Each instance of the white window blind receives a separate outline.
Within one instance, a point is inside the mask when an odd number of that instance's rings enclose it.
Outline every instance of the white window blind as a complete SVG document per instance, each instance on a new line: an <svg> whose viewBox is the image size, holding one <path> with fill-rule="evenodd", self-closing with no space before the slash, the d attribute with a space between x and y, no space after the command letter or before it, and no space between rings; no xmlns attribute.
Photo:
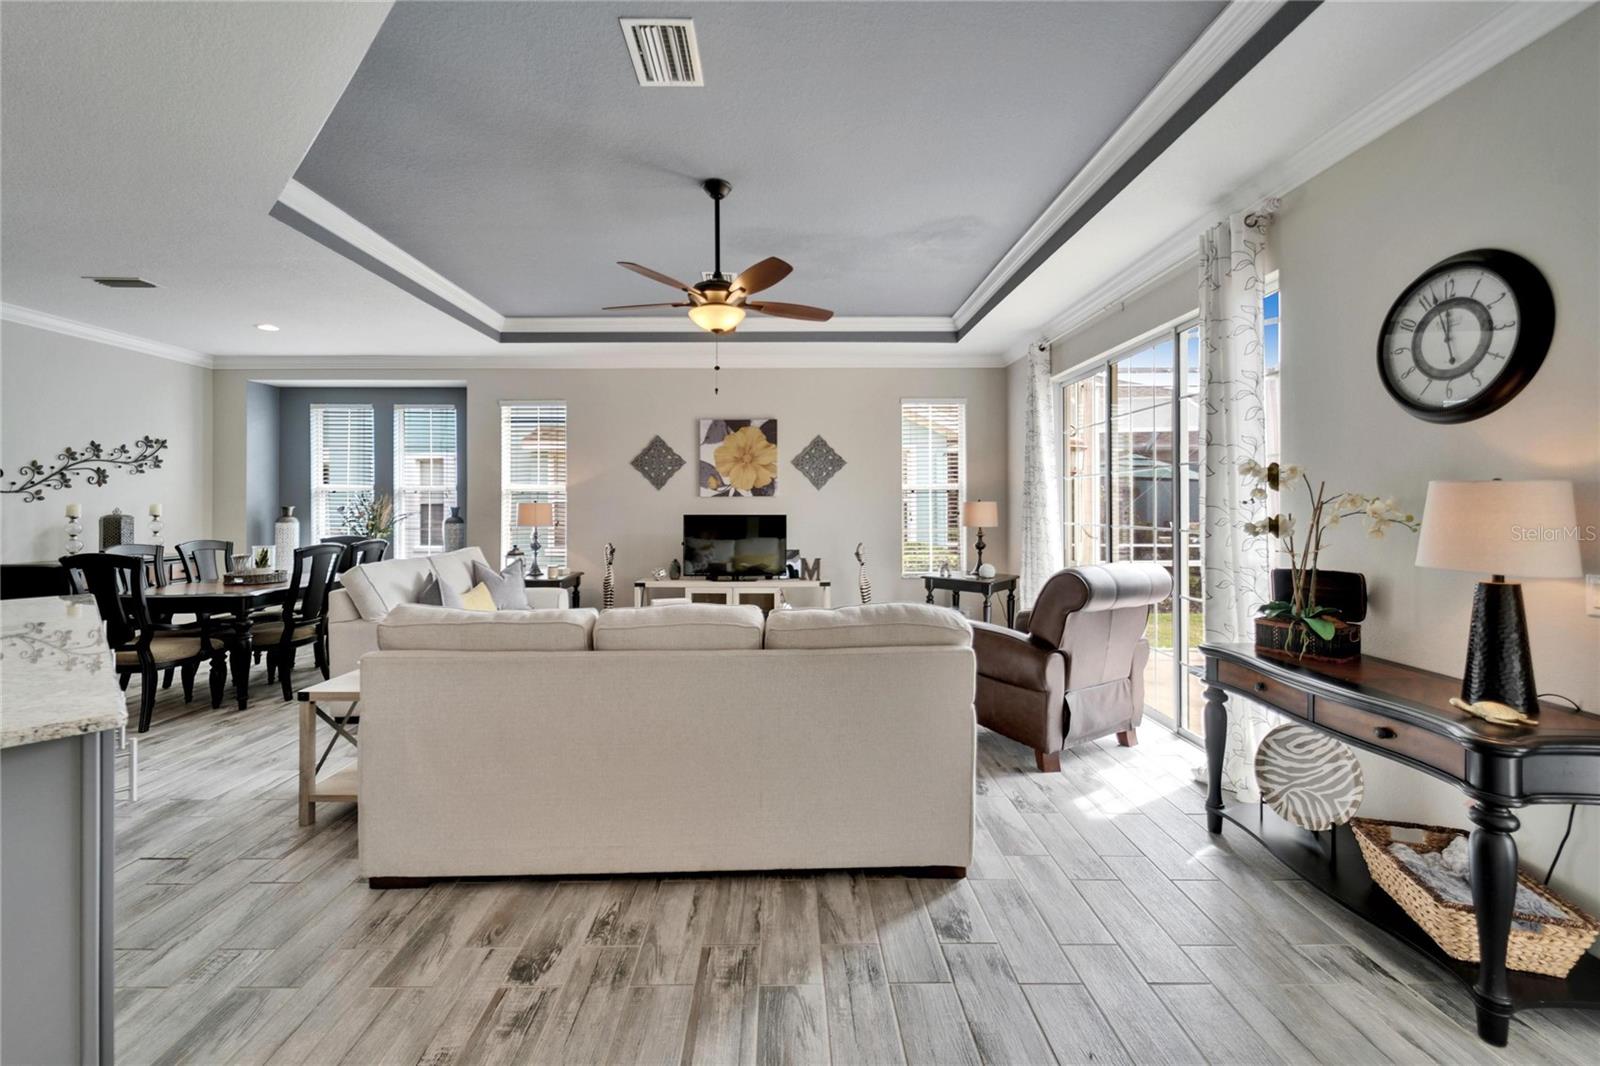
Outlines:
<svg viewBox="0 0 1600 1066"><path fill-rule="evenodd" d="M373 492L375 477L374 433L374 411L371 405L341 404L312 404L310 410L310 435L312 498L312 540L346 532L338 508L353 505L360 494Z"/></svg>
<svg viewBox="0 0 1600 1066"><path fill-rule="evenodd" d="M902 493L902 574L911 575L936 571L943 561L962 569L964 557L960 512L964 491L965 403L959 400L904 400L901 405Z"/></svg>
<svg viewBox="0 0 1600 1066"><path fill-rule="evenodd" d="M564 402L539 402L506 403L502 404L501 449L503 550L508 552L513 544L528 553L533 530L516 525L517 504L527 502L548 502L552 504L556 525L538 530L541 547L539 565L568 566L567 481L567 409Z"/></svg>
<svg viewBox="0 0 1600 1066"><path fill-rule="evenodd" d="M396 516L406 516L395 531L395 549L398 557L418 557L444 550L444 522L457 502L457 411L453 405L397 405L394 409L394 500Z"/></svg>

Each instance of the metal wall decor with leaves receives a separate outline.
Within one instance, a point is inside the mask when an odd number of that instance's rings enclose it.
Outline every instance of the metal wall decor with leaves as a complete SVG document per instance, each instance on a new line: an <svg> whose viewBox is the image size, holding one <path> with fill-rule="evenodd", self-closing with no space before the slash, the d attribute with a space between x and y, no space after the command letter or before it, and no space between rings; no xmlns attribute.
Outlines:
<svg viewBox="0 0 1600 1066"><path fill-rule="evenodd" d="M41 501L48 489L65 490L74 486L73 477L82 477L86 485L100 487L108 483L111 467L119 467L129 474L137 474L160 468L162 463L159 453L167 447L167 440L144 435L131 445L123 444L108 449L93 439L81 450L69 447L57 454L58 465L49 469L37 459L23 464L18 472L20 476L6 481L0 493L22 495L25 503Z"/></svg>
<svg viewBox="0 0 1600 1066"><path fill-rule="evenodd" d="M632 461L631 465L659 491L676 473L685 464L685 460L665 442L661 436L656 435Z"/></svg>
<svg viewBox="0 0 1600 1066"><path fill-rule="evenodd" d="M846 465L846 461L834 450L822 436L818 435L790 461L819 491L841 469Z"/></svg>

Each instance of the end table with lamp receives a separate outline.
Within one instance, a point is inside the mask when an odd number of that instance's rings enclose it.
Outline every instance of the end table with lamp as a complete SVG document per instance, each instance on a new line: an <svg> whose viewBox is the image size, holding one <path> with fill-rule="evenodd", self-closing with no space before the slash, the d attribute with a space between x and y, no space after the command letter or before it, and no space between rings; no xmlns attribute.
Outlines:
<svg viewBox="0 0 1600 1066"><path fill-rule="evenodd" d="M998 526L998 505L996 501L973 500L962 503L962 525L967 528L975 528L977 532L975 546L977 554L977 562L971 573L978 577L990 577L994 574L984 574L983 554L987 546L984 540L984 528L993 529Z"/></svg>

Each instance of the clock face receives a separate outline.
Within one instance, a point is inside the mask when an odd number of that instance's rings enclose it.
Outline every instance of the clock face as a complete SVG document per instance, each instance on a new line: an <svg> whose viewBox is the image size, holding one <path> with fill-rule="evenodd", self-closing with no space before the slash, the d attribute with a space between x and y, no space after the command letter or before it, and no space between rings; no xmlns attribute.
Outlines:
<svg viewBox="0 0 1600 1066"><path fill-rule="evenodd" d="M1392 306L1380 336L1378 358L1381 378L1393 397L1417 416L1434 421L1461 421L1487 414L1509 400L1531 377L1543 357L1553 326L1553 308L1547 283L1532 264L1510 252L1481 251L1456 256L1431 268L1412 284Z"/></svg>

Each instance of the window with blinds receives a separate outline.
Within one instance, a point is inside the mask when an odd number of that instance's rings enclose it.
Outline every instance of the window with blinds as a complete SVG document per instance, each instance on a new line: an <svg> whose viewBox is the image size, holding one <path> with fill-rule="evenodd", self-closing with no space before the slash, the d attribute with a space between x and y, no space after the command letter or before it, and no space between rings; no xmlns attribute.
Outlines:
<svg viewBox="0 0 1600 1066"><path fill-rule="evenodd" d="M527 554L534 530L516 525L518 503L551 502L556 524L538 529L540 545L539 565L568 566L567 481L567 408L564 402L506 402L501 407L502 547L507 553L514 544Z"/></svg>
<svg viewBox="0 0 1600 1066"><path fill-rule="evenodd" d="M310 408L310 438L312 498L312 539L317 542L326 536L346 533L340 508L354 505L360 495L374 491L375 461L374 411L371 405L343 404L313 404Z"/></svg>
<svg viewBox="0 0 1600 1066"><path fill-rule="evenodd" d="M944 561L959 569L963 568L964 548L960 517L964 486L965 403L959 400L904 400L901 405L902 488L902 575L915 575L936 571Z"/></svg>
<svg viewBox="0 0 1600 1066"><path fill-rule="evenodd" d="M394 409L393 493L396 515L405 517L395 531L395 551L398 557L418 557L444 551L444 522L457 502L458 471L457 458L457 411L454 405L397 405Z"/></svg>

